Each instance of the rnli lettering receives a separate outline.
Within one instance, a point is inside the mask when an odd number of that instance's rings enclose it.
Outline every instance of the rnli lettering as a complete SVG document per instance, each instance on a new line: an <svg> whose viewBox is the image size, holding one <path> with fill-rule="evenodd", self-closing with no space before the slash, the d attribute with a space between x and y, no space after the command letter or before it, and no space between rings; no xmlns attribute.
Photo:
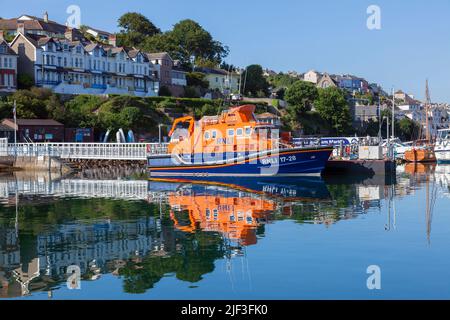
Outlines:
<svg viewBox="0 0 450 320"><path fill-rule="evenodd" d="M217 138L216 141L217 144L232 144L234 143L234 139L232 138Z"/></svg>
<svg viewBox="0 0 450 320"><path fill-rule="evenodd" d="M272 157L267 157L269 158L265 158L261 159L261 163L264 165L273 164L278 164L278 158Z"/></svg>

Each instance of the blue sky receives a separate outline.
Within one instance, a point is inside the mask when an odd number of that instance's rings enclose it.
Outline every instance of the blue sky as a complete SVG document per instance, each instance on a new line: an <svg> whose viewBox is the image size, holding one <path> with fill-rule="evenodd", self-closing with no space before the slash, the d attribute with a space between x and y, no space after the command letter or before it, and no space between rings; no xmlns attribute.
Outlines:
<svg viewBox="0 0 450 320"><path fill-rule="evenodd" d="M324 0L320 1L284 0L273 1L263 0L234 0L222 1L200 0L135 0L121 1L51 0L29 1L17 0L13 2L0 0L0 17L16 17L23 13L41 16L46 9L49 13L49 19L64 23L68 16L65 9L73 3L81 8L81 23L109 31L117 31L117 17L128 11L141 12L163 30L167 30L180 19L190 18L196 20L218 40L229 46L230 52L227 62L240 66L257 63L277 71L295 70L301 72L314 69L331 73L349 73L365 77L368 81L380 83L385 89L400 88L418 98L423 98L425 79L429 79L432 101L450 102L449 78L450 64L450 20L447 16L450 12L450 0L425 1L387 0ZM369 30L366 26L367 15L366 10L371 3L381 7L381 30Z"/></svg>

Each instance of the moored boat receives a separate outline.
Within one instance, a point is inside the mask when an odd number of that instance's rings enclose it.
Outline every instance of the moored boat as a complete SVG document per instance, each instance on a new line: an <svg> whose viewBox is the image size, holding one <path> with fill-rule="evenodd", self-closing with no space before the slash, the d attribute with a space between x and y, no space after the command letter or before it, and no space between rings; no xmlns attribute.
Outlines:
<svg viewBox="0 0 450 320"><path fill-rule="evenodd" d="M434 146L428 145L421 147L413 147L412 149L405 151L404 158L407 162L436 162L436 156L433 147Z"/></svg>
<svg viewBox="0 0 450 320"><path fill-rule="evenodd" d="M443 130L438 130L438 134L436 142L434 151L436 156L437 161L441 163L445 162L446 163L450 163L450 129L441 129Z"/></svg>
<svg viewBox="0 0 450 320"><path fill-rule="evenodd" d="M254 114L255 110L255 105L245 105L229 108L217 116L205 116L197 122L193 117L183 117L175 120L169 134L170 140L167 153L148 156L148 167L151 177L171 176L173 177L192 176L218 177L223 176L287 176L320 175L325 166L334 147L295 147L288 143L280 140L278 131L272 124L257 122Z"/></svg>
<svg viewBox="0 0 450 320"><path fill-rule="evenodd" d="M405 151L404 159L408 162L436 162L436 157L435 152L430 133L429 118L429 106L431 102L428 84L428 79L426 82L426 90L425 95L426 99L425 104L425 130L426 138L421 145L415 145L409 150Z"/></svg>

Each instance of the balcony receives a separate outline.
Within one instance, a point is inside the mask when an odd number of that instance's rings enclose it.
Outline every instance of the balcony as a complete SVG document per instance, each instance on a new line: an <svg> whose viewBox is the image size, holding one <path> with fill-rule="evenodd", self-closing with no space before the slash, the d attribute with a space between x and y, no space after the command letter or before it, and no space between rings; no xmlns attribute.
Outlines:
<svg viewBox="0 0 450 320"><path fill-rule="evenodd" d="M36 85L39 86L47 85L51 86L55 86L60 84L61 82L62 81L44 80L40 80L36 82Z"/></svg>
<svg viewBox="0 0 450 320"><path fill-rule="evenodd" d="M101 84L93 84L92 83L91 88L96 89L101 89L105 90L107 87L107 85Z"/></svg>

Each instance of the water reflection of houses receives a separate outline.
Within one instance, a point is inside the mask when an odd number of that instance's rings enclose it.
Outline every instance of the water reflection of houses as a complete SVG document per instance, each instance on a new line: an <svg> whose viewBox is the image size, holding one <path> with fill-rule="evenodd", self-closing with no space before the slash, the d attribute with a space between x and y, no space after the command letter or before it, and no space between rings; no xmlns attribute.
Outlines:
<svg viewBox="0 0 450 320"><path fill-rule="evenodd" d="M0 279L3 285L2 297L24 295L33 289L50 290L53 283L64 280L67 276L66 271L68 266L75 265L79 267L83 278L93 280L98 279L101 274L115 271L122 266L130 259L138 259L152 252L158 252L159 255L166 254L166 249L173 250L175 244L172 236L164 237L168 232L162 232L159 218L147 217L129 221L111 221L107 220L89 221L75 221L71 223L58 225L55 229L41 233L31 239L22 240L21 246L13 229L0 229L1 240L0 245ZM37 278L37 281L33 281L33 287L29 288L31 281ZM18 285L22 288L18 291Z"/></svg>

